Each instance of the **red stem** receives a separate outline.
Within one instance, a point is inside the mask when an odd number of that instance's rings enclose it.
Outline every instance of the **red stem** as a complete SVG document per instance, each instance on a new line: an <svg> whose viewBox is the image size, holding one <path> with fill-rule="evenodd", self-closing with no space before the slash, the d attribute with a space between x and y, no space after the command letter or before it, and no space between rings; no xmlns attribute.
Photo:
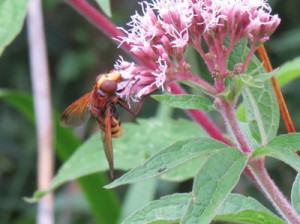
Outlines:
<svg viewBox="0 0 300 224"><path fill-rule="evenodd" d="M191 81L195 84L203 90L201 91L203 91L212 96L214 96L216 95L216 91L214 87L209 83L207 82L203 79L197 75L189 71L184 71L186 72L180 72L176 73L177 80L181 80Z"/></svg>
<svg viewBox="0 0 300 224"><path fill-rule="evenodd" d="M97 10L94 7L84 0L66 0L67 3L72 6L75 10L89 21L108 37L118 45L121 44L115 39L118 39L125 36L124 32L122 32L119 28L118 30L115 24L114 24L101 13ZM149 68L155 68L155 65L149 62L149 61L137 56L133 55L130 51L130 47L127 43L123 43L120 47L126 52L136 61L142 64L143 64Z"/></svg>
<svg viewBox="0 0 300 224"><path fill-rule="evenodd" d="M226 125L229 132L234 138L235 143L240 147L238 147L243 153L248 154L246 153L251 153L252 149L251 149L243 132L240 127L238 120L237 120L234 108L230 103L223 99L219 97L215 99L217 103L218 103L221 110L221 114L223 115L223 119L225 120Z"/></svg>
<svg viewBox="0 0 300 224"><path fill-rule="evenodd" d="M296 224L300 223L300 218L293 208L290 204L290 203L281 192L275 184L274 182L269 175L265 167L264 159L262 158L258 158L258 159L251 161L249 167L252 172L255 179L261 188L261 189L269 199L278 212L287 222L287 223Z"/></svg>

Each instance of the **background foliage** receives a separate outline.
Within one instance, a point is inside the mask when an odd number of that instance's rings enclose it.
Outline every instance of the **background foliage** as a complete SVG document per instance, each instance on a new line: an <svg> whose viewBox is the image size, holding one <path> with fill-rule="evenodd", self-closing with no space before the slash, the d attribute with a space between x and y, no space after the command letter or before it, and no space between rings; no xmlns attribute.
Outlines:
<svg viewBox="0 0 300 224"><path fill-rule="evenodd" d="M62 111L68 104L91 89L96 75L100 72L105 72L111 69L117 56L121 54L127 57L121 50L117 49L115 45L66 4L61 1L45 0L44 5L44 16L50 64L53 110ZM27 112L22 112L14 106L14 100L5 98L7 92L1 91L0 95L5 99L0 101L0 216L0 223L33 223L35 215L35 205L24 202L22 197L31 195L36 189L36 172L35 168L36 150L36 140L34 127L29 105L27 95L16 97L25 104L20 109ZM274 67L279 65L300 55L300 16L299 12L300 2L296 0L279 1L273 0L271 4L274 12L279 14L282 22L272 39L266 45ZM113 202L106 209L114 214L119 214L120 204L124 203L122 214L125 217L133 211L135 206L139 207L152 199L174 192L190 192L192 182L188 180L180 184L165 181L142 183L129 187L120 187L109 196L106 189L101 191L107 196L106 200ZM0 60L0 88L17 90L31 95L26 29L26 24L16 39L5 50ZM59 224L67 220L71 223L95 223L101 218L92 213L86 200L79 190L78 185L72 183L62 187L57 193L56 200L57 218ZM268 168L276 182L286 195L290 195L290 188L295 172L279 161L268 160ZM299 78L293 82L283 86L282 89L294 122L296 130L300 131L300 116L296 116L300 109L298 87L300 83ZM120 26L124 26L138 5L136 1L121 1L113 0L112 5L112 21ZM250 196L254 195L266 204L264 197L258 197L258 193L246 179L239 183L234 191ZM147 118L156 115L156 103L151 99L147 99L138 118ZM91 121L83 128L76 129L76 134L82 139L89 137L95 130L95 122ZM62 150L58 154L56 168L61 166L61 158L69 156ZM131 116L121 111L121 118L123 122L129 122L133 120ZM212 118L222 127L222 122L216 113L211 113ZM177 117L187 117L182 111L176 110L172 116ZM63 148L63 142L56 141L56 149ZM141 202L140 192L142 188L145 196ZM66 130L64 136L75 137ZM280 132L285 134L285 129L282 123ZM90 192L91 197L96 196L97 192ZM103 184L107 181L102 177ZM63 131L59 127L56 131ZM155 192L155 185L159 186Z"/></svg>

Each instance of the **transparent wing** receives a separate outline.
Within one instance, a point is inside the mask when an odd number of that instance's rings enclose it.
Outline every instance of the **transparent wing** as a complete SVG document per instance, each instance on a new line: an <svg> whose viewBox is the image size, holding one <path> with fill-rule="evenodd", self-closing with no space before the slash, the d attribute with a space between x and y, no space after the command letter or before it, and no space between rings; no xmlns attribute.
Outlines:
<svg viewBox="0 0 300 224"><path fill-rule="evenodd" d="M78 99L65 109L61 116L60 122L63 127L75 127L80 125L84 123L88 120L90 116L89 105L90 97L90 93L85 94L85 95Z"/></svg>
<svg viewBox="0 0 300 224"><path fill-rule="evenodd" d="M114 166L113 147L112 142L111 125L112 119L111 110L111 106L109 105L107 105L105 111L104 125L105 127L104 131L102 133L102 140L106 156L109 165L111 178L114 178Z"/></svg>

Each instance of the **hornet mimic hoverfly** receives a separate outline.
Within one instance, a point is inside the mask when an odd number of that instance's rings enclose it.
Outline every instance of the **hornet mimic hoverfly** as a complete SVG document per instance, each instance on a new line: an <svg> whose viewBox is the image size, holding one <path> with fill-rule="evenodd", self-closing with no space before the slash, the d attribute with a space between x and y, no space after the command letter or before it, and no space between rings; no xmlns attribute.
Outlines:
<svg viewBox="0 0 300 224"><path fill-rule="evenodd" d="M96 84L91 92L84 95L78 99L65 109L61 116L61 125L64 127L74 127L78 126L82 124L88 120L91 114L97 121L101 130L102 138L103 145L108 162L110 170L110 174L113 179L114 173L113 150L112 141L112 137L120 137L122 134L122 129L120 119L116 107L117 103L119 105L131 113L135 115L138 113L130 110L125 100L121 99L116 93L123 90L118 90L118 84L121 79L121 74L115 71L110 72L110 73L97 76L96 80Z"/></svg>

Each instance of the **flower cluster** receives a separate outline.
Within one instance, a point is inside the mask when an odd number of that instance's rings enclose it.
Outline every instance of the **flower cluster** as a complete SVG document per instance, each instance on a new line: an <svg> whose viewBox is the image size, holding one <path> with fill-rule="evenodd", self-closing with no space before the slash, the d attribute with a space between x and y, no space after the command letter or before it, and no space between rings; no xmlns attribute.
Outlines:
<svg viewBox="0 0 300 224"><path fill-rule="evenodd" d="M122 29L126 32L126 37L120 37L121 44L126 44L130 46L131 51L136 57L141 58L152 66L147 67L124 61L121 57L116 64L114 68L120 71L124 80L123 86L126 86L126 91L123 92L123 97L132 97L137 100L159 88L167 87L173 81L185 79L184 74L189 71L190 67L187 62L184 55L188 45L190 45L198 52L205 62L209 70L214 76L216 80L216 86L218 89L218 83L222 83L227 75L235 71L243 72L246 68L257 47L268 39L275 30L279 24L280 20L277 15L270 15L271 9L265 0L153 0L153 3L142 2L142 15L137 13L131 17L128 30ZM230 54L234 47L244 37L248 38L249 52L244 62L237 67L234 71L229 71L227 63ZM224 88L219 88L219 93Z"/></svg>

